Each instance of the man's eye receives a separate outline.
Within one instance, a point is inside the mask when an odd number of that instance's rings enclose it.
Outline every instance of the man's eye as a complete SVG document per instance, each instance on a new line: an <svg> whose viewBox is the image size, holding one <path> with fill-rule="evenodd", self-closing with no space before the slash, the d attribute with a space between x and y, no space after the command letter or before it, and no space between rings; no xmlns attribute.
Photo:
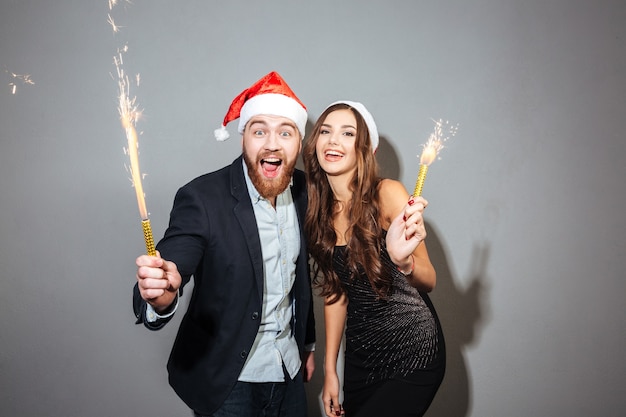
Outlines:
<svg viewBox="0 0 626 417"><path fill-rule="evenodd" d="M288 131L284 131L283 133L282 131L280 135L283 137L289 137L293 134L292 133Z"/></svg>
<svg viewBox="0 0 626 417"><path fill-rule="evenodd" d="M256 130L255 132L254 130L254 135L257 136L262 136L264 133L264 131L260 130Z"/></svg>

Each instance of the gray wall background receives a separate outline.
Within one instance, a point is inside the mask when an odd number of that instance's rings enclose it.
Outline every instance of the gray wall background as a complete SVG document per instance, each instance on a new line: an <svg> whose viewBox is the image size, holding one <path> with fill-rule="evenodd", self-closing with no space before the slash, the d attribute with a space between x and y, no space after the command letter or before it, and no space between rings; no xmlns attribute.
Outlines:
<svg viewBox="0 0 626 417"><path fill-rule="evenodd" d="M412 190L418 170L416 154L432 129L432 117L460 123L459 133L430 168L423 193L428 198L429 248L440 277L433 296L448 338L448 374L428 416L623 416L626 409L625 231L626 147L623 123L626 115L626 3L617 0L575 1L450 0L446 1L206 1L122 0L110 11L107 0L1 0L0 15L0 416L190 416L189 411L167 385L165 364L178 324L155 333L133 324L130 291L134 281L134 259L145 250L136 202L126 169L125 137L118 120L113 59L117 48L128 44L125 67L130 74L141 73L141 85L132 90L145 114L138 126L144 189L156 239L163 235L175 190L193 177L231 162L241 150L238 138L219 144L212 138L234 96L269 70L279 71L309 108L311 123L329 102L342 98L364 102L374 115L383 139L378 154L386 176L397 178ZM323 341L320 335L317 378L308 386L313 403L321 387ZM121 28L117 34L107 22L109 14ZM11 74L30 75L32 85ZM318 313L318 334L323 331L323 317Z"/></svg>

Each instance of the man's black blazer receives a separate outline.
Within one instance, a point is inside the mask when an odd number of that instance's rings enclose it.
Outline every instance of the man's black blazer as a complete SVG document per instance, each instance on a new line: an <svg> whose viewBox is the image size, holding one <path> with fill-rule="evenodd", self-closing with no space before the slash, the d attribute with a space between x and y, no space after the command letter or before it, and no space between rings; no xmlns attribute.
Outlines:
<svg viewBox="0 0 626 417"><path fill-rule="evenodd" d="M240 155L232 164L212 173L198 177L178 190L171 213L169 227L157 247L163 259L175 262L185 285L194 275L194 286L187 311L183 318L168 361L169 381L174 390L190 408L201 414L212 414L223 402L236 382L258 331L261 314L263 291L263 262L260 240L252 205L247 188ZM311 289L306 244L302 227L307 203L306 187L303 172L296 170L291 189L300 224L301 248L296 267L296 278L292 293L295 300L295 313L292 328L301 353L305 344L314 343L315 336ZM168 320L147 323L145 317L146 306L135 284L133 305L137 321L154 330L161 328Z"/></svg>

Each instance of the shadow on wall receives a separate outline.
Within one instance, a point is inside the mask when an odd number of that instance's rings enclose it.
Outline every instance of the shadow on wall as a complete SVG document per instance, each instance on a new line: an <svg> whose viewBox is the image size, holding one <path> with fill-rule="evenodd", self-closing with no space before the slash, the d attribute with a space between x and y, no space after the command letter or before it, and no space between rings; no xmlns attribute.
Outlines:
<svg viewBox="0 0 626 417"><path fill-rule="evenodd" d="M471 389L469 372L464 352L467 346L477 342L480 331L485 322L488 311L487 265L489 254L489 245L475 245L472 258L473 263L466 288L459 287L452 276L444 245L435 228L427 222L426 225L429 256L437 272L437 287L430 295L442 325L446 344L447 363L445 379L425 417L464 417L469 414L471 401ZM382 177L399 179L401 175L398 155L391 141L381 135L377 156ZM415 149L416 159L420 149Z"/></svg>
<svg viewBox="0 0 626 417"><path fill-rule="evenodd" d="M385 136L381 135L379 139L379 145L376 151L376 157L379 167L379 174L382 178L399 179L400 177L400 163L396 152L390 141ZM411 193L412 189L407 191Z"/></svg>
<svg viewBox="0 0 626 417"><path fill-rule="evenodd" d="M437 286L431 297L440 319L446 343L447 363L445 378L426 416L466 417L469 413L472 394L470 376L464 352L467 346L477 342L482 325L485 321L488 307L487 268L489 249L487 245L478 245L474 248L472 258L473 262L467 287L459 288L452 277L444 248L438 235L431 225L426 223L429 256L437 271Z"/></svg>

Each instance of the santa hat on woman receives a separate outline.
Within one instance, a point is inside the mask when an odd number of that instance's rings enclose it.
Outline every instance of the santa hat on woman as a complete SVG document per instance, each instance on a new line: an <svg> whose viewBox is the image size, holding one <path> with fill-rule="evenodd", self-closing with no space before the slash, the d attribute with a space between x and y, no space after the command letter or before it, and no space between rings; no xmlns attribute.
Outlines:
<svg viewBox="0 0 626 417"><path fill-rule="evenodd" d="M367 109L362 103L346 100L340 100L334 102L327 106L327 109L334 105L339 104L345 104L357 111L363 118L368 128L371 144L372 150L375 154L379 144L379 136L377 127L375 122L371 114Z"/></svg>
<svg viewBox="0 0 626 417"><path fill-rule="evenodd" d="M233 100L220 128L215 130L214 134L217 140L222 141L228 139L230 135L226 129L227 123L239 118L238 132L243 134L246 124L253 116L262 114L286 117L295 123L302 137L304 137L307 118L306 108L283 79L277 72L270 72L241 93Z"/></svg>

